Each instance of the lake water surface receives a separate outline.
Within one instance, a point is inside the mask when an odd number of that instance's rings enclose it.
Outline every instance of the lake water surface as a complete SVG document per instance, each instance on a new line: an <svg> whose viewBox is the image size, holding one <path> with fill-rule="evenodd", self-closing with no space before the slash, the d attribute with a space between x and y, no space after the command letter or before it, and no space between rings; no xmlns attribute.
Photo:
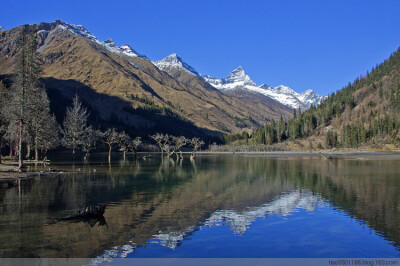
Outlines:
<svg viewBox="0 0 400 266"><path fill-rule="evenodd" d="M69 172L58 177L40 177L23 181L20 186L0 186L0 257L87 257L99 262L117 257L140 258L154 257L207 258L290 258L374 257L398 258L400 254L400 160L386 160L337 158L330 160L314 157L287 156L267 157L252 155L200 155L193 161L162 158L156 154L144 161L140 154L136 161L131 154L125 162L117 154L111 165L106 162L106 154L93 154L87 164L76 160L73 166L55 157L52 167ZM85 206L107 203L104 219L63 221L56 220L72 213Z"/></svg>

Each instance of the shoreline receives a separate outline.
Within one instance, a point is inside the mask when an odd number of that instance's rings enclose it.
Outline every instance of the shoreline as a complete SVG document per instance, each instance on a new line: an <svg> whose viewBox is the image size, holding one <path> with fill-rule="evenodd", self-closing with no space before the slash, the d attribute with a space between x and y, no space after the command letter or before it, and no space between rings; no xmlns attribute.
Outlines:
<svg viewBox="0 0 400 266"><path fill-rule="evenodd" d="M3 159L1 164L0 165L0 184L2 183L6 183L17 184L15 183L19 180L23 180L42 176L54 176L58 175L63 174L63 172L41 171L29 171L23 172L25 171L19 172L17 169L17 164L13 161L7 159Z"/></svg>
<svg viewBox="0 0 400 266"><path fill-rule="evenodd" d="M358 159L363 160L367 159L386 160L400 160L400 150L386 151L388 150L347 150L341 151L321 150L319 151L258 151L260 152L252 151L241 152L221 151L200 151L196 152L196 156L207 155L237 155L250 156L277 157L285 158L288 157L314 157L318 158L329 157L329 159L337 158L354 159ZM139 152L136 154L161 154L161 152ZM187 155L191 154L191 152L182 152L182 154ZM170 156L173 157L174 155Z"/></svg>
<svg viewBox="0 0 400 266"><path fill-rule="evenodd" d="M247 152L234 152L212 151L200 151L196 152L197 156L212 155L216 156L219 155L232 155L251 156L271 158L314 158L333 159L338 158L338 159L361 160L400 160L400 150L390 151L380 150L382 151L366 150L352 150L338 151L322 150L320 151L287 151ZM0 166L0 183L12 183L14 184L19 180L27 179L44 176L55 176L63 174L65 173L62 171L46 171L20 172L16 171L16 163L7 159L3 160ZM137 152L138 155L149 154L161 154L161 152ZM191 154L193 152L182 152L182 154L187 155Z"/></svg>

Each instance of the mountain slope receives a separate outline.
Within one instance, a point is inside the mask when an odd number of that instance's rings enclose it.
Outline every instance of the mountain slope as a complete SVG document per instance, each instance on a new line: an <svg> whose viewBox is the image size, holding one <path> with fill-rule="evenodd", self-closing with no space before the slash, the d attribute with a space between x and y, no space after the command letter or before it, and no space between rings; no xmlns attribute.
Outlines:
<svg viewBox="0 0 400 266"><path fill-rule="evenodd" d="M234 107L239 113L246 113L254 121L261 121L265 120L278 119L281 115L286 118L290 117L292 113L292 110L286 106L270 98L248 90L244 91L237 90L233 91L225 91L222 93L213 86L206 82L202 76L192 67L186 63L176 54L173 54L157 62L153 62L158 68L162 69L175 79L184 84L191 90L193 94L197 94L210 97L212 99L218 99L223 102L228 103ZM243 120L236 116L234 123L240 127L244 127Z"/></svg>
<svg viewBox="0 0 400 266"><path fill-rule="evenodd" d="M169 122L181 119L189 128L192 123L195 127L191 127L189 134L195 135L197 128L205 128L199 134L203 132L237 132L246 127L250 128L264 123L265 119L279 116L281 111L265 110L255 105L250 108L245 108L248 104L237 98L233 100L203 81L186 77L179 81L166 72L159 69L142 55L124 45L119 47L109 40L101 42L88 31L81 26L72 25L59 21L51 23L42 23L37 26L37 43L38 51L43 55L43 76L47 87L53 95L59 95L57 99L65 98L70 99L76 93L97 113L100 119L114 123L121 123L129 127L142 128L149 131L162 131L164 126L168 126L178 132L183 132L184 128ZM17 51L17 41L20 30L28 27L23 26L3 32L0 36L0 75L9 75L13 73L14 57ZM290 115L288 110L283 109L285 118Z"/></svg>
<svg viewBox="0 0 400 266"><path fill-rule="evenodd" d="M319 148L352 147L367 147L377 149L398 149L400 145L400 47L391 57L362 77L330 96L320 104L294 116L294 118L286 122L280 121L276 123L267 123L263 129L259 129L253 132L252 139L254 143L271 144L288 140L295 140L299 146L313 148L313 143L319 142ZM298 139L306 139L302 145Z"/></svg>
<svg viewBox="0 0 400 266"><path fill-rule="evenodd" d="M308 115L312 115L316 116L321 129L326 133L333 132L326 138L334 138L337 136L337 142L333 143L327 139L328 146L347 146L374 145L386 143L399 143L400 137L400 48L395 52L389 58L361 78L357 78L354 82L345 87L341 90L333 94L322 104L316 108L310 110Z"/></svg>

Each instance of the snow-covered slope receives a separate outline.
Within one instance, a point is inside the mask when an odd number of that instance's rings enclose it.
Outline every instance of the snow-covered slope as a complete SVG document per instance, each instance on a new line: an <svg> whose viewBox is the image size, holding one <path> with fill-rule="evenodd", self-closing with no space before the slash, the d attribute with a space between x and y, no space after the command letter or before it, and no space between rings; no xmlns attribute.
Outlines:
<svg viewBox="0 0 400 266"><path fill-rule="evenodd" d="M154 61L153 64L155 65L161 70L168 72L169 69L177 68L178 69L184 70L191 74L196 76L200 76L200 74L192 67L183 61L181 57L175 53L174 53L158 61Z"/></svg>
<svg viewBox="0 0 400 266"><path fill-rule="evenodd" d="M218 89L223 90L245 89L260 93L271 98L276 100L292 108L300 108L304 110L308 108L312 105L316 105L320 103L325 97L317 94L312 90L308 90L300 94L296 92L290 88L282 85L275 87L263 84L259 86L254 82L250 78L245 72L241 66L232 71L228 77L224 79L220 79L208 76L203 76L204 80L211 84L213 86Z"/></svg>
<svg viewBox="0 0 400 266"><path fill-rule="evenodd" d="M308 106L314 105L321 103L322 100L326 98L326 96L322 96L309 89L299 95L298 99Z"/></svg>
<svg viewBox="0 0 400 266"><path fill-rule="evenodd" d="M131 47L127 44L120 46L116 46L112 39L108 39L103 42L99 40L91 33L85 28L81 25L69 24L65 22L58 20L54 21L60 25L56 28L58 29L67 30L76 34L84 37L107 48L111 52L125 55L135 57L147 58L146 56L141 54L137 52Z"/></svg>

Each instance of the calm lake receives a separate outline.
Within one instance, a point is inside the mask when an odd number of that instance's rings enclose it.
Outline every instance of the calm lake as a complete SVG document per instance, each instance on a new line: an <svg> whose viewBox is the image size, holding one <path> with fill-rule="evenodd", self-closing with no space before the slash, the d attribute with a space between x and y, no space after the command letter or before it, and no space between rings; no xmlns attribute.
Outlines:
<svg viewBox="0 0 400 266"><path fill-rule="evenodd" d="M162 161L158 153L144 160L139 153L137 160L130 154L124 162L121 154L115 154L111 165L107 164L106 154L92 154L88 162L76 161L73 166L54 155L52 167L69 172L58 177L40 177L22 181L20 186L8 186L0 183L0 257L82 257L93 258L93 262L100 262L112 258L166 257L193 258L292 258L373 257L398 258L400 254L400 160L370 158L365 159L337 158L326 160L318 156L306 157L287 155L265 157L260 155L201 155L193 162L187 158L178 161L165 157ZM58 219L72 214L88 205L97 205L107 203L104 219L62 221Z"/></svg>

